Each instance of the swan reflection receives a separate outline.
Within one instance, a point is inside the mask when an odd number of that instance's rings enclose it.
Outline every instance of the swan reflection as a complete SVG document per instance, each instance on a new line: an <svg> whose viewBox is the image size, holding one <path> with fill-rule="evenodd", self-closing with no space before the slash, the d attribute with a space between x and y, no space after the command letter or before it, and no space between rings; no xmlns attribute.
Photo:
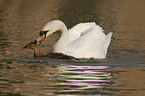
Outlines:
<svg viewBox="0 0 145 96"><path fill-rule="evenodd" d="M109 66L84 66L68 65L63 65L65 66L60 66L58 67L59 73L59 80L60 80L62 81L57 84L62 86L62 90L60 92L77 91L83 91L91 89L102 88L107 85L108 85L109 79L111 77L111 73L108 72Z"/></svg>

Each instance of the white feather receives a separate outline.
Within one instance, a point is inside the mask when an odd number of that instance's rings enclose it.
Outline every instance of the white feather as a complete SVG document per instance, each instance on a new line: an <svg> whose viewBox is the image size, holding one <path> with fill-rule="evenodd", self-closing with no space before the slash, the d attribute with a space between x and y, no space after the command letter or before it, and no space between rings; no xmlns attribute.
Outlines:
<svg viewBox="0 0 145 96"><path fill-rule="evenodd" d="M59 29L62 31L62 34L60 38L56 44L53 47L51 51L55 53L61 53L72 56L78 58L96 58L98 59L105 58L107 53L107 50L111 40L112 32L108 33L110 34L105 35L104 32L101 27L97 25L93 22L89 23L82 23L78 24L72 28L67 31L66 27L64 23L58 20L54 20L54 21L49 22L45 25L43 30L46 30L53 29L53 32L48 33L47 36L48 36L54 32ZM56 27L57 25L57 29Z"/></svg>

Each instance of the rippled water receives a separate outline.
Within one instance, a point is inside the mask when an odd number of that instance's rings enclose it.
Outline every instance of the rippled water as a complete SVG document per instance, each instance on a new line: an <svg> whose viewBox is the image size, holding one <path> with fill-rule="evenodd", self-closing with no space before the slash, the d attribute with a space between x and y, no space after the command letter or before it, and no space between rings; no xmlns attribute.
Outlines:
<svg viewBox="0 0 145 96"><path fill-rule="evenodd" d="M6 0L0 0L0 95L3 96L93 96L144 96L145 94L145 31L144 33L145 27L145 12L144 14L145 6L144 7L145 0L119 0L121 1L115 0L71 0ZM93 60L95 59L85 60L72 61L66 60L57 60L49 59L33 58L33 54L32 50L27 50L23 51L19 50L25 45L37 38L39 32L45 23L54 19L58 19L64 21L66 25L70 28L76 24L82 22L89 22L93 21L102 26L106 33L112 31L113 35L111 43L108 52L107 58L100 60ZM58 34L54 34L48 38L42 43L40 47L40 51L45 52L50 49L50 46L54 44L58 38Z"/></svg>

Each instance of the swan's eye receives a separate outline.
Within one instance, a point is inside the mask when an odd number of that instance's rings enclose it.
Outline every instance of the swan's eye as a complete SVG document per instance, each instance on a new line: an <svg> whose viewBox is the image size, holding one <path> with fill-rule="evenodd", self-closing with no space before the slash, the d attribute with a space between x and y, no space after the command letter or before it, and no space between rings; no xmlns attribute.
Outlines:
<svg viewBox="0 0 145 96"><path fill-rule="evenodd" d="M44 34L45 32L45 36L49 30L46 31L43 31Z"/></svg>
<svg viewBox="0 0 145 96"><path fill-rule="evenodd" d="M46 34L49 30L45 31L40 31L39 35L40 34L41 35L45 34L46 36Z"/></svg>

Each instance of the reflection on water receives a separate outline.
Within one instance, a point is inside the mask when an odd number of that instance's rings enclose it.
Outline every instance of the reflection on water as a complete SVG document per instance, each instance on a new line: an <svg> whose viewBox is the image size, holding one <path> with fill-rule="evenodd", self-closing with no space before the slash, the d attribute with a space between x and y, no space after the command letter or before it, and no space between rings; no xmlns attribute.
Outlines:
<svg viewBox="0 0 145 96"><path fill-rule="evenodd" d="M88 96L93 95L115 95L138 94L144 94L144 77L145 72L144 67L122 67L110 65L104 65L100 66L98 61L93 62L95 63L88 63L80 61L73 61L73 65L72 62L68 61L55 60L39 59L27 58L23 59L15 58L7 59L1 58L3 63L1 64L0 65L0 74L1 72L0 79L0 85L1 95L11 94L12 95L17 95L19 94L21 96L25 95L32 96L39 96L43 95L54 96L60 95L61 96L76 95L80 96L84 95Z"/></svg>
<svg viewBox="0 0 145 96"><path fill-rule="evenodd" d="M65 83L59 83L59 85L62 85L62 89L64 85L65 90L61 90L60 92L66 92L77 91L81 91L82 93L82 91L86 92L84 91L88 90L92 89L91 90L99 88L103 88L104 86L108 85L109 80L108 80L111 74L109 73L107 73L108 66L71 66L73 65L65 66L67 65L58 67L60 76L60 80L61 80Z"/></svg>
<svg viewBox="0 0 145 96"><path fill-rule="evenodd" d="M26 0L0 0L0 95L17 96L75 96L88 96L92 95L115 96L144 96L145 86L145 46L145 31L145 23L144 0L90 0ZM30 50L26 51L20 51L21 47L37 38L39 32L44 24L48 21L52 20L57 19L61 20L70 28L78 23L83 22L88 22L93 21L102 26L106 34L107 33L113 31L113 35L110 47L109 48L107 58L103 60L95 60L65 61L61 60L35 59L32 57L34 53ZM46 53L58 38L58 34L54 34L48 38L42 43L39 50Z"/></svg>
<svg viewBox="0 0 145 96"><path fill-rule="evenodd" d="M99 89L103 88L108 85L109 85L110 80L109 79L111 75L111 73L107 71L108 67L109 66L82 66L64 65L64 64L62 65L57 67L58 71L57 76L57 82L54 84L53 80L51 83L53 84L45 85L46 86L42 89L44 90L49 93L50 93L50 90L53 90L55 94L75 94L77 95L82 94L86 94L90 95L95 93L102 94L110 94L107 92L102 92L97 89ZM44 74L45 78L49 78L51 77L50 74ZM50 81L49 82L50 84Z"/></svg>
<svg viewBox="0 0 145 96"><path fill-rule="evenodd" d="M7 64L7 66L1 65L1 76L0 80L1 84L0 88L2 89L2 94L17 94L33 96L43 95L49 94L47 95L62 94L74 94L78 95L89 94L87 95L96 94L109 94L111 93L106 91L102 89L114 83L114 81L110 80L111 76L113 76L109 66L89 66L60 64L54 64L44 65L48 63L42 62L41 63L43 65L37 65L40 63L35 64L27 64L25 63L21 64L17 62L13 61L13 64L15 64L15 65Z"/></svg>

